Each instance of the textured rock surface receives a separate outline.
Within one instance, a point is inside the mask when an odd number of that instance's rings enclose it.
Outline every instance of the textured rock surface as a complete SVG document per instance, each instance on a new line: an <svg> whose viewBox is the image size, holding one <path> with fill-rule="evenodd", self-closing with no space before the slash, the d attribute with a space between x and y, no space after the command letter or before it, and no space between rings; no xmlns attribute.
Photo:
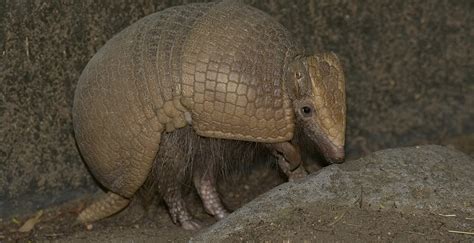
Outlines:
<svg viewBox="0 0 474 243"><path fill-rule="evenodd" d="M297 211L309 211L319 205L331 205L335 207L343 207L349 210L369 209L375 211L395 211L403 214L424 213L434 213L447 214L451 212L460 212L472 215L474 211L474 159L458 151L439 146L421 146L411 148L393 149L380 151L358 160L339 165L332 165L298 182L283 184L260 196L256 199L236 211L227 218L215 224L192 239L197 242L222 241L228 239L237 240L236 235L245 235L261 225L279 224L285 226L299 217ZM324 214L305 215L305 218L324 218ZM264 239L269 236L261 235L259 239ZM285 235L280 231L277 235Z"/></svg>
<svg viewBox="0 0 474 243"><path fill-rule="evenodd" d="M348 99L348 151L355 155L392 146L431 142L464 134L469 137L474 131L473 115L474 97L473 73L474 61L472 57L473 7L472 1L379 1L375 2L355 1L245 1L273 15L311 50L333 50L340 56L346 70ZM60 202L96 188L80 158L74 143L70 111L76 80L89 59L114 34L143 16L172 5L178 5L188 1L129 0L107 1L25 1L3 0L0 4L0 206L0 216L56 202Z"/></svg>

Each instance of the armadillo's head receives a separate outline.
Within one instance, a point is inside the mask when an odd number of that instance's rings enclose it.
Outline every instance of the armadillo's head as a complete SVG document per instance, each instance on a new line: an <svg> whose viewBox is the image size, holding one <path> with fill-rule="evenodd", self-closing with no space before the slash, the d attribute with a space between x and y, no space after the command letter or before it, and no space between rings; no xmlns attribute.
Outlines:
<svg viewBox="0 0 474 243"><path fill-rule="evenodd" d="M294 61L289 67L288 78L287 78L290 96L293 102L297 124L297 128L306 139L296 139L301 140L308 140L311 144L304 143L299 146L315 146L329 163L341 163L344 159L345 153L344 153L346 117L345 84L343 72L339 61L336 55L332 53L325 53L323 54L300 58Z"/></svg>

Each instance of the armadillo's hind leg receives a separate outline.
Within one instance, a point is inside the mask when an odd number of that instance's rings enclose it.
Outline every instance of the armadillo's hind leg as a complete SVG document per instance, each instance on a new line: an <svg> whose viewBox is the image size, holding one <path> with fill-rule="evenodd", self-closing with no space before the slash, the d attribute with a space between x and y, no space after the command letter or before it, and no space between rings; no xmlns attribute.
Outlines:
<svg viewBox="0 0 474 243"><path fill-rule="evenodd" d="M160 188L160 193L168 207L169 211L172 221L176 224L180 224L183 229L190 230L197 230L201 228L201 223L192 216L188 210L185 202L182 196L181 188L179 184L175 183L170 183L164 188Z"/></svg>
<svg viewBox="0 0 474 243"><path fill-rule="evenodd" d="M96 221L110 216L118 212L126 207L129 203L129 199L123 197L119 195L112 192L108 192L103 195L94 202L80 213L77 220L82 223L87 223Z"/></svg>
<svg viewBox="0 0 474 243"><path fill-rule="evenodd" d="M194 184L202 201L204 207L208 213L212 215L219 220L225 218L229 213L227 209L223 205L217 191L216 184L216 179L214 173L210 172L213 170L209 170L203 173L195 172L193 178Z"/></svg>

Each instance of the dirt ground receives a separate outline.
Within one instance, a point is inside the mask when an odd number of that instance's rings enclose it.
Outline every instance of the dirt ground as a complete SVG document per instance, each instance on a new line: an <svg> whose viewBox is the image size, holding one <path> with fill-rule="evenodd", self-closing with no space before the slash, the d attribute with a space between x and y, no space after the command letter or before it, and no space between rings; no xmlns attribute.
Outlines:
<svg viewBox="0 0 474 243"><path fill-rule="evenodd" d="M115 216L92 225L92 229L82 225L75 224L75 219L80 211L92 200L87 198L82 200L73 201L58 207L44 209L44 212L39 221L31 231L24 233L18 232L19 228L29 219L36 215L30 215L0 220L0 242L8 242L49 241L53 240L64 241L75 241L98 242L129 239L134 240L159 239L163 241L176 241L180 242L188 240L195 232L186 231L173 224L163 203L156 199L145 211L140 200L133 201L127 209ZM223 198L225 204L229 209L234 210L266 191L284 182L283 178L275 168L269 168L265 166L261 166L248 175L232 178L224 185L219 188L219 192L226 192ZM196 194L190 193L187 199L189 208L200 221L206 226L211 225L215 220L205 213Z"/></svg>
<svg viewBox="0 0 474 243"><path fill-rule="evenodd" d="M474 218L460 214L445 215L425 214L403 214L392 212L382 212L360 209L347 211L326 205L319 205L314 212L295 211L295 216L282 224L275 223L263 224L244 235L232 235L232 239L236 241L266 240L274 242L287 239L297 242L307 241L334 241L351 242L355 239L360 242L377 241L419 242L424 241L459 242L472 242L474 236L463 233L465 229L474 227ZM159 207L151 214L134 222L123 222L120 215L93 225L89 229L83 225L72 226L77 210L82 204L76 203L46 212L35 229L27 233L10 232L15 230L20 226L13 222L6 222L2 227L1 241L10 242L52 241L67 242L90 242L137 241L184 242L189 240L196 232L185 231L171 222L164 207ZM196 214L206 226L213 224L213 219L202 213ZM320 218L306 216L318 214Z"/></svg>
<svg viewBox="0 0 474 243"><path fill-rule="evenodd" d="M473 215L466 215L459 212L453 212L448 215L415 212L409 213L386 212L369 210L355 206L350 210L329 205L315 205L310 211L303 209L281 215L292 215L277 222L265 222L242 235L231 235L233 241L265 240L272 241L279 241L287 239L296 242L307 241L341 241L345 242L357 240L361 242L376 241L418 242L423 241L462 242L470 242L474 241L474 236L466 233L474 230L474 220ZM91 225L75 224L75 218L79 211L91 200L86 199L68 203L59 207L45 209L38 221L30 231L22 233L17 230L36 215L4 219L0 223L0 242L29 242L46 241L69 242L99 242L134 241L185 242L198 232L185 231L172 223L163 204L157 202L144 210L139 201L135 201L128 209L113 217ZM224 201L228 208L236 209L257 196L283 182L282 178L276 170L266 167L261 167L249 174L229 182L220 188L221 192L226 191ZM195 194L190 194L188 199L189 205L194 214L206 227L214 223L214 219L204 213Z"/></svg>

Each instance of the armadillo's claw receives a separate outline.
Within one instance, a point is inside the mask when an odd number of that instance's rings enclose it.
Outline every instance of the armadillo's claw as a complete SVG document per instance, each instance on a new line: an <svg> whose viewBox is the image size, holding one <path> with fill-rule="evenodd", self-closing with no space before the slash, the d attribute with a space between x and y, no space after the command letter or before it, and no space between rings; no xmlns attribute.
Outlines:
<svg viewBox="0 0 474 243"><path fill-rule="evenodd" d="M186 230L195 231L196 231L202 228L202 224L197 220L195 219L191 219L189 220L185 220L187 221L180 222L182 228Z"/></svg>
<svg viewBox="0 0 474 243"><path fill-rule="evenodd" d="M303 165L301 165L292 170L290 168L291 165L290 164L283 156L277 156L278 160L278 164L280 168L285 174L288 178L288 182L289 180L291 182L305 177L308 173L305 169Z"/></svg>
<svg viewBox="0 0 474 243"><path fill-rule="evenodd" d="M123 197L119 195L112 192L108 192L103 195L95 201L89 206L80 213L76 221L80 223L88 223L96 221L110 216L118 212L126 207L129 203L129 199Z"/></svg>
<svg viewBox="0 0 474 243"><path fill-rule="evenodd" d="M309 174L303 166L299 166L298 168L292 171L291 171L287 174L288 178L288 181L293 182L293 181L298 180L304 178Z"/></svg>
<svg viewBox="0 0 474 243"><path fill-rule="evenodd" d="M202 228L201 223L201 222L194 218L192 216L187 209L184 204L184 201L180 200L173 204L170 204L171 206L169 210L173 223L178 224L184 229L187 230L191 230L193 231L198 230Z"/></svg>

